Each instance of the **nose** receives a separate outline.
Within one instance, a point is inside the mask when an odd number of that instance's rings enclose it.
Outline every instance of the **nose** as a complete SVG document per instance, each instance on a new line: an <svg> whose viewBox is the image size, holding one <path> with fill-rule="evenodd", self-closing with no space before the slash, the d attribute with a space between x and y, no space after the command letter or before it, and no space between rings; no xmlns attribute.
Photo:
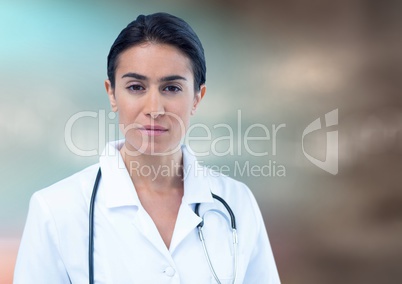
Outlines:
<svg viewBox="0 0 402 284"><path fill-rule="evenodd" d="M155 119L159 116L165 114L165 112L161 95L158 90L151 90L146 94L145 98L144 113L147 116L152 117L150 118Z"/></svg>

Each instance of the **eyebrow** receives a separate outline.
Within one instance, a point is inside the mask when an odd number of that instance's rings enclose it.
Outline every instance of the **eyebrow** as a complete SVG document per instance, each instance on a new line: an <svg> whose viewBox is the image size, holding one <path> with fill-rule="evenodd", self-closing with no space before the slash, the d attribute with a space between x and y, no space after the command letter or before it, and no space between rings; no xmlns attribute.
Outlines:
<svg viewBox="0 0 402 284"><path fill-rule="evenodd" d="M145 80L149 79L147 77L136 73L130 73L132 72L128 73L127 73L122 76L122 78L127 78L125 77L134 78L140 80Z"/></svg>
<svg viewBox="0 0 402 284"><path fill-rule="evenodd" d="M158 80L161 82L165 82L177 80L182 80L187 81L187 79L181 76L177 75L173 75L169 76L163 77L162 78ZM135 73L130 72L123 75L122 78L133 78L139 80L148 80L148 77Z"/></svg>

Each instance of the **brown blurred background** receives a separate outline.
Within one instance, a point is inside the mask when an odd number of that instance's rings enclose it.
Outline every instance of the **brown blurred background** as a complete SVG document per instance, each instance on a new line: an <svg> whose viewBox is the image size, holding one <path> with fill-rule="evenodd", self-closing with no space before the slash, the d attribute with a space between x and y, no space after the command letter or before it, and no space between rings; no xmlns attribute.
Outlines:
<svg viewBox="0 0 402 284"><path fill-rule="evenodd" d="M252 123L261 123L269 126L285 123L286 127L279 132L277 140L277 154L258 158L246 154L229 157L205 157L205 163L212 165L232 165L236 161L249 161L257 165L265 165L270 160L286 167L286 177L264 177L242 176L237 178L247 183L256 196L264 216L281 279L283 284L380 283L402 283L402 47L402 1L315 1L311 0L243 1L207 1L200 3L181 1L151 1L146 4L134 1L66 3L54 4L47 0L33 4L27 2L1 3L0 35L2 39L0 74L0 129L2 134L0 168L0 222L0 283L11 283L13 266L28 207L28 201L33 192L96 162L97 157L78 157L67 150L64 141L64 124L75 112L87 110L109 109L102 81L106 77L105 60L109 47L119 31L138 14L165 11L178 15L190 23L199 35L206 51L208 93L194 122L212 125L224 122L237 127L237 111L241 109L243 130ZM339 174L332 175L314 166L304 157L301 146L302 132L309 123L335 109L339 111L339 124L331 129L339 132ZM77 125L74 134L78 145L92 149L97 143L96 122L85 121ZM322 129L304 140L306 151L321 160L325 159L326 131ZM271 150L268 146L256 143L255 148Z"/></svg>
<svg viewBox="0 0 402 284"><path fill-rule="evenodd" d="M280 107L284 113L280 115L295 124L312 114L323 113L335 107L339 108L339 175L332 176L322 171L301 169L298 178L289 178L283 185L287 194L276 203L262 209L265 214L267 225L281 277L283 283L402 283L402 180L401 176L402 160L402 1L299 1L236 1L236 10L260 28L257 33L269 41L268 33L275 35L275 42L285 50L278 65L267 68L263 80L288 102ZM264 192L259 192L260 200L264 200Z"/></svg>

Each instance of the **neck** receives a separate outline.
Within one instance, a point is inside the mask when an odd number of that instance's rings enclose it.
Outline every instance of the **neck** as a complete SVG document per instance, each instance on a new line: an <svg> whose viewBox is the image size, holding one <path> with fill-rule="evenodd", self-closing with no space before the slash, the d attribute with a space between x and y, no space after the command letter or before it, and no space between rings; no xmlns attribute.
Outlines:
<svg viewBox="0 0 402 284"><path fill-rule="evenodd" d="M136 189L145 189L155 191L165 191L166 189L177 188L182 188L183 173L182 164L183 166L182 157L182 152L180 150L168 155L150 155L146 154L130 155L131 151L127 149L126 145L123 145L120 151L122 157Z"/></svg>

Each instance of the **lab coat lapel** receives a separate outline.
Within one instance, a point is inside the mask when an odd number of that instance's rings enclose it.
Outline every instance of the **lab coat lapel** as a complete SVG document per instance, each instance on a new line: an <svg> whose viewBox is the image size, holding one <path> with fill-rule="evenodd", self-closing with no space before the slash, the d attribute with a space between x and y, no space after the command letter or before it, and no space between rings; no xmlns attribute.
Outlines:
<svg viewBox="0 0 402 284"><path fill-rule="evenodd" d="M178 217L175 226L174 232L172 238L171 244L169 250L172 255L174 251L187 235L195 229L198 224L203 220L196 215L192 209L192 206L184 203L182 203L180 207Z"/></svg>
<svg viewBox="0 0 402 284"><path fill-rule="evenodd" d="M141 206L137 212L136 216L133 221L133 224L144 237L163 255L170 258L170 256L165 244L162 239L156 226L152 219L142 206Z"/></svg>

